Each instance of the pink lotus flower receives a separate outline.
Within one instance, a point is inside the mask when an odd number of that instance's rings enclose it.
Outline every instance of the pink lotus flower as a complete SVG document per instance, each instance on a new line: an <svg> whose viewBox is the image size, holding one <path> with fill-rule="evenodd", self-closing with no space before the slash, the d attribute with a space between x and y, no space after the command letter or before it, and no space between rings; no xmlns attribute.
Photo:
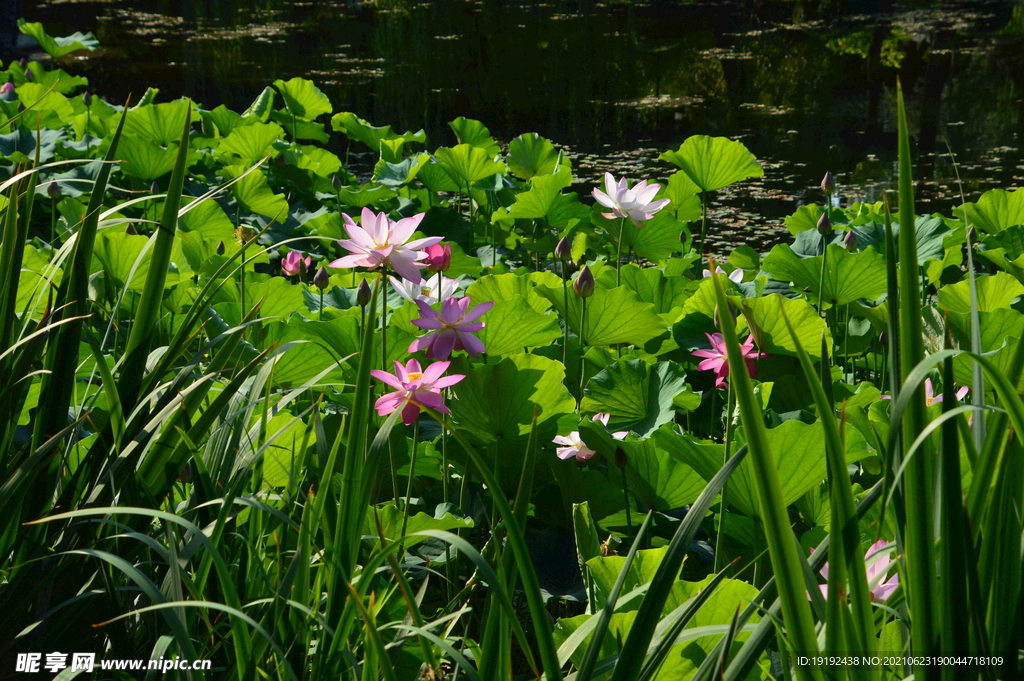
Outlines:
<svg viewBox="0 0 1024 681"><path fill-rule="evenodd" d="M582 441L578 431L573 431L567 436L556 436L552 442L564 446L556 448L556 454L560 459L567 460L574 457L581 461L591 458L596 452L588 448ZM610 417L609 413L596 413L590 421L599 421L606 426ZM628 435L628 431L619 431L612 434L613 439L622 440Z"/></svg>
<svg viewBox="0 0 1024 681"><path fill-rule="evenodd" d="M413 325L433 332L413 341L407 352L413 353L425 348L427 358L446 360L454 350L465 350L472 356L477 357L486 350L483 343L471 334L482 330L485 324L476 320L493 307L494 302L486 302L469 309L471 299L467 297L460 299L449 298L444 302L440 314L422 300L414 301L420 309L422 317L411 321Z"/></svg>
<svg viewBox="0 0 1024 681"><path fill-rule="evenodd" d="M439 244L434 244L429 246L425 249L428 272L435 273L447 271L450 267L452 254L450 243L443 246Z"/></svg>
<svg viewBox="0 0 1024 681"><path fill-rule="evenodd" d="M893 548L882 550L887 545L887 541L881 540L872 545L865 556L867 580L872 602L883 602L889 597L899 584L899 576L896 572L890 577L886 578L891 562L889 555ZM820 570L821 575L828 581L828 562ZM819 586L823 596L827 599L828 587L826 583Z"/></svg>
<svg viewBox="0 0 1024 681"><path fill-rule="evenodd" d="M705 334L713 346L713 350L697 350L692 352L693 356L708 358L698 364L698 370L716 370L716 388L720 387L725 383L725 379L729 374L729 367L726 346L721 333ZM752 378L756 373L756 364L754 360L768 355L754 350L753 337L748 337L740 347L746 362L749 374Z"/></svg>
<svg viewBox="0 0 1024 681"><path fill-rule="evenodd" d="M612 209L612 213L601 213L606 219L623 218L629 218L634 226L642 229L641 221L653 219L653 215L670 203L669 199L653 200L660 188L659 184L648 185L646 179L630 189L625 178L620 179L617 183L611 173L606 172L604 177L605 181L605 193L595 188L591 193L602 206Z"/></svg>
<svg viewBox="0 0 1024 681"><path fill-rule="evenodd" d="M300 253L296 251L290 251L281 261L281 265L282 273L286 276L297 276L301 271L301 267L303 259ZM307 256L304 260L305 270L308 271L311 267L311 257Z"/></svg>
<svg viewBox="0 0 1024 681"><path fill-rule="evenodd" d="M420 284L404 279L400 280L394 277L390 277L392 287L401 297L410 302L420 300L429 305L433 305L443 298L451 297L459 287L456 280L441 276L440 292L438 289L438 277L434 276L424 279Z"/></svg>
<svg viewBox="0 0 1024 681"><path fill-rule="evenodd" d="M943 402L944 395L941 393L935 396L933 385L930 378L925 378L925 390L926 406ZM955 394L957 401L962 401L969 391L969 386L962 386ZM891 399L891 395L879 395L880 399Z"/></svg>
<svg viewBox="0 0 1024 681"><path fill-rule="evenodd" d="M402 420L407 425L414 423L418 416L421 408L429 408L447 414L451 412L444 404L440 389L456 384L465 378L464 374L441 377L451 363L447 362L435 362L422 371L417 359L410 359L406 366L395 360L396 376L381 370L371 370L371 375L397 390L384 395L377 400L374 406L381 417L402 408Z"/></svg>
<svg viewBox="0 0 1024 681"><path fill-rule="evenodd" d="M341 268L364 267L372 270L382 265L390 265L401 277L417 283L423 280L419 271L428 265L421 261L428 257L421 249L437 244L444 237L430 237L408 241L426 214L422 213L394 222L389 221L385 213L376 214L368 208L363 208L361 216L361 226L356 224L347 214L343 214L346 230L351 238L337 242L351 254L331 262L328 266Z"/></svg>

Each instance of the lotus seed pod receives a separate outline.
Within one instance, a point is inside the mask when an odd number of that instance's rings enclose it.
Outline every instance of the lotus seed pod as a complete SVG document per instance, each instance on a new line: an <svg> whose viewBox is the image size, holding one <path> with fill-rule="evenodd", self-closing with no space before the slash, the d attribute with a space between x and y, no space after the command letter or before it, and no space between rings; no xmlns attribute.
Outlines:
<svg viewBox="0 0 1024 681"><path fill-rule="evenodd" d="M329 285L329 275L323 267L320 267L314 276L313 283L316 287L322 291L326 289Z"/></svg>
<svg viewBox="0 0 1024 681"><path fill-rule="evenodd" d="M821 188L828 194L833 193L836 185L834 176L831 171L827 171L821 183Z"/></svg>
<svg viewBox="0 0 1024 681"><path fill-rule="evenodd" d="M573 288L577 295L584 299L590 297L594 294L595 288L595 281L593 275L589 269L589 267L585 265L581 270L573 282Z"/></svg>
<svg viewBox="0 0 1024 681"><path fill-rule="evenodd" d="M47 186L47 195L52 199L56 199L60 197L61 193L59 185L56 181L51 181Z"/></svg>
<svg viewBox="0 0 1024 681"><path fill-rule="evenodd" d="M82 97L82 102L87 108L91 106L92 101L93 97L89 91L86 91Z"/></svg>
<svg viewBox="0 0 1024 681"><path fill-rule="evenodd" d="M225 245L223 240L221 240L218 244L216 250L216 251L218 255L224 255L225 251Z"/></svg>
<svg viewBox="0 0 1024 681"><path fill-rule="evenodd" d="M360 282L357 288L356 303L364 307L369 304L372 294L371 290L365 279Z"/></svg>
<svg viewBox="0 0 1024 681"><path fill-rule="evenodd" d="M568 261L571 257L571 246L567 238L563 236L556 245L554 251L554 258L560 261Z"/></svg>
<svg viewBox="0 0 1024 681"><path fill-rule="evenodd" d="M832 230L832 224L827 211L820 216L820 217L817 223L817 231L823 236L827 236L831 234Z"/></svg>
<svg viewBox="0 0 1024 681"><path fill-rule="evenodd" d="M851 230L846 233L843 240L844 246L848 252L852 252L856 251L858 244L858 239L856 233Z"/></svg>

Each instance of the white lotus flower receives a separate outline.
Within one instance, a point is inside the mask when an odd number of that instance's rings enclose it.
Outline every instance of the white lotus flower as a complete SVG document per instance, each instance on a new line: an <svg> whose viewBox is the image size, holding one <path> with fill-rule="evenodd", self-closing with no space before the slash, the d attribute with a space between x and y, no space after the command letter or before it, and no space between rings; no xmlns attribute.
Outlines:
<svg viewBox="0 0 1024 681"><path fill-rule="evenodd" d="M601 213L605 218L610 219L628 217L636 228L643 228L641 221L649 220L670 202L669 199L653 200L661 186L657 183L648 185L645 179L630 189L625 178L616 182L614 176L605 172L605 193L595 188L592 193L597 202L613 211L609 213Z"/></svg>

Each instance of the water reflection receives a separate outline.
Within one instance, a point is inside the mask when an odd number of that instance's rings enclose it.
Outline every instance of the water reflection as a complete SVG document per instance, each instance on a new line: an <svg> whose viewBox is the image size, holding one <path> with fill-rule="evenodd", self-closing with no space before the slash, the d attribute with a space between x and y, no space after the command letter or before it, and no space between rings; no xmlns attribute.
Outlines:
<svg viewBox="0 0 1024 681"><path fill-rule="evenodd" d="M482 119L500 139L533 130L573 149L596 176L610 162L635 177L656 164L657 151L676 146L694 132L741 138L770 169L763 183L721 198L733 212L776 216L792 212L795 202L822 198L811 190L826 168L837 172L841 183L858 185L847 198L868 198L891 176L893 85L898 74L904 84L926 176L922 209L948 207L952 172L948 159L929 155L949 143L960 159L970 192L992 185L1015 186L1024 176L1017 147L1024 128L1024 0L957 2L920 1L894 7L892 0L741 0L730 2L667 0L644 2L580 0L379 0L375 2L308 0L118 0L102 2L26 0L26 16L53 25L53 31L94 30L106 49L76 65L108 96L119 99L152 83L175 96L183 92L211 107L221 103L243 109L271 80L302 75L316 81L339 110L350 110L375 123L411 129L425 128L433 146L455 141L446 123L460 115Z"/></svg>

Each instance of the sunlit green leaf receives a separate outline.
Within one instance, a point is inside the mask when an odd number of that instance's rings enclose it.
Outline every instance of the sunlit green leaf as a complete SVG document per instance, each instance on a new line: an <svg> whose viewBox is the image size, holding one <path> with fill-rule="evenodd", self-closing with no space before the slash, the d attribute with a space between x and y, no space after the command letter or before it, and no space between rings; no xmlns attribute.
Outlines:
<svg viewBox="0 0 1024 681"><path fill-rule="evenodd" d="M723 137L711 137L704 135L695 135L688 138L677 151L663 153L658 159L673 163L682 169L698 188L704 192L717 190L749 177L760 177L764 175L764 171L752 153L740 142Z"/></svg>

